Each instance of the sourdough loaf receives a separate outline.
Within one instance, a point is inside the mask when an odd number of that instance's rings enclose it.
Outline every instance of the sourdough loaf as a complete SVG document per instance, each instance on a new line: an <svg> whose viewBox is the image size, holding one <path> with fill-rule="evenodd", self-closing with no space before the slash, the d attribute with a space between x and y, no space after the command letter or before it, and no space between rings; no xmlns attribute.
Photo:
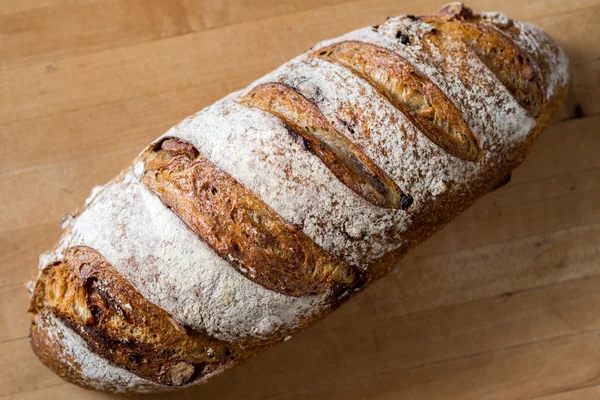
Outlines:
<svg viewBox="0 0 600 400"><path fill-rule="evenodd" d="M268 349L325 316L372 281L388 273L407 251L430 236L482 195L506 183L512 170L522 161L542 128L548 123L567 87L567 60L564 53L542 30L499 13L476 13L455 2L431 17L403 15L319 44L240 91L230 95L181 122L145 148L131 166L106 185L94 189L82 212L63 219L64 234L54 250L40 257L39 274L31 286L31 343L38 357L63 378L89 388L121 392L160 391L199 383Z"/></svg>

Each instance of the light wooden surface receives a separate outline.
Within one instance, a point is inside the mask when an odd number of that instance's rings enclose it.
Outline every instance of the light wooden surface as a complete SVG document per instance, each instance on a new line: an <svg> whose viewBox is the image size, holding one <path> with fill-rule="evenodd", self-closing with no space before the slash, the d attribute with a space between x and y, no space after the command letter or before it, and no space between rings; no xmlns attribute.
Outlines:
<svg viewBox="0 0 600 400"><path fill-rule="evenodd" d="M397 270L323 322L255 360L202 386L175 394L145 397L149 399L536 399L555 400L600 399L600 0L488 0L475 0L468 4L478 10L499 10L541 26L564 46L572 61L572 88L567 104L506 187L482 199L440 233L410 254ZM22 285L35 274L38 254L52 246L59 236L58 218L81 204L93 185L107 181L128 163L144 145L179 120L248 83L315 43L358 27L380 23L387 15L432 13L442 4L432 0L295 0L291 1L95 0L0 0L0 381L0 399L105 399L111 396L82 390L57 378L35 358L28 344L27 294Z"/></svg>

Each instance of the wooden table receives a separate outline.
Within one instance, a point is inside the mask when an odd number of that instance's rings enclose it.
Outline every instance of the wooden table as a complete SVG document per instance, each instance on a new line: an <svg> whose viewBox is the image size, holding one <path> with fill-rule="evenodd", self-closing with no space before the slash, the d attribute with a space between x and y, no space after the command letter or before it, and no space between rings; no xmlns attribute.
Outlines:
<svg viewBox="0 0 600 400"><path fill-rule="evenodd" d="M543 27L566 48L572 63L572 88L567 104L506 187L481 200L440 233L410 254L396 271L323 322L255 360L202 386L176 394L142 398L147 399L535 399L600 399L600 23L600 0L499 1L474 0L470 5L477 10L500 10ZM0 0L0 259L0 399L104 399L110 396L81 389L57 378L35 358L28 343L27 294L22 284L35 274L38 254L52 246L59 236L58 218L81 204L93 185L107 181L128 163L144 145L176 122L258 77L322 39L382 21L387 15L431 13L442 4L432 0L293 0L289 1L95 0Z"/></svg>

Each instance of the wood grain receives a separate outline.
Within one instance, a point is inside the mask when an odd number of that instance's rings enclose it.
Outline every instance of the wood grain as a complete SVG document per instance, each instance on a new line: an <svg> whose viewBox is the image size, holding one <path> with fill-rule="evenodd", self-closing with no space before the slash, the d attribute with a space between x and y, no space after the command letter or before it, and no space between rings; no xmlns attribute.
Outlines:
<svg viewBox="0 0 600 400"><path fill-rule="evenodd" d="M600 387L596 386L588 387L579 387L568 388L558 393L546 396L536 397L530 399L557 400L596 400L600 399Z"/></svg>
<svg viewBox="0 0 600 400"><path fill-rule="evenodd" d="M509 185L487 196L400 262L396 270L323 322L255 360L203 386L175 394L138 398L301 399L600 399L600 316L600 157L600 101L600 1L592 0L530 2L493 0L475 0L467 4L479 10L500 10L543 27L568 51L572 66L571 93L557 120L546 130ZM430 13L441 5L432 1L360 0L225 1L159 0L25 0L0 2L0 160L0 262L0 399L105 399L111 396L84 390L62 382L35 358L27 341L29 317L26 313L28 295L23 285L35 275L38 255L52 246L60 234L58 218L81 205L93 185L104 183L126 166L142 147L177 121L250 82L318 41L402 13Z"/></svg>
<svg viewBox="0 0 600 400"><path fill-rule="evenodd" d="M319 40L363 26L367 20L375 25L398 8L387 0L379 8L359 2L324 8L325 12L312 10L185 35L102 51L87 55L66 57L55 63L41 63L0 71L0 121L9 122L99 105L139 97L150 96L191 86L202 87L219 81L224 89L215 97L220 97L231 90L239 89L258 77L295 55L307 49ZM600 6L577 9L563 15L568 27L588 21L586 35L579 37L576 49L570 49L563 39L571 36L553 33L569 52L575 68L581 58L588 61L600 57L600 43L595 39L600 33L600 27L590 22L600 18ZM531 19L551 32L558 24L554 15ZM240 45L240 31L244 32L244 45ZM580 48L587 49L584 56ZM209 65L220 65L210 69ZM576 98L576 102L585 100Z"/></svg>
<svg viewBox="0 0 600 400"><path fill-rule="evenodd" d="M231 25L310 10L329 11L340 10L334 6L353 3L364 9L365 3L369 12L382 12L387 8L391 14L399 14L398 5L389 1L359 2L348 0L290 0L283 2L256 0L231 0L221 1L199 0L97 0L77 1L55 0L28 0L16 2L4 2L0 11L0 64L4 69L39 62L52 63L56 60L71 55L84 54L104 49L125 46ZM566 7L554 0L549 5L548 10L562 9L564 13L595 3L583 0ZM430 5L411 1L403 6L412 13L428 13ZM523 18L540 13L522 6L515 17ZM481 1L474 1L472 6L477 8L497 6ZM507 9L513 14L517 10Z"/></svg>
<svg viewBox="0 0 600 400"><path fill-rule="evenodd" d="M38 62L52 63L56 60L68 56L88 53L105 49L131 45L239 23L341 3L350 0L296 0L281 2L271 2L267 8L261 0L232 1L152 0L98 0L92 1L64 1L37 7L33 4L4 10L0 15L0 62L6 69Z"/></svg>

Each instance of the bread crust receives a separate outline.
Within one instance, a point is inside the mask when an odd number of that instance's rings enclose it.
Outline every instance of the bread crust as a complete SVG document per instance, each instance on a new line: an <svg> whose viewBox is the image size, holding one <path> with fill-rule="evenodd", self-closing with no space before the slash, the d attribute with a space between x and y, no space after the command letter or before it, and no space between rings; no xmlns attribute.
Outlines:
<svg viewBox="0 0 600 400"><path fill-rule="evenodd" d="M457 37L473 50L515 97L523 107L535 116L539 115L544 99L543 85L540 70L536 61L531 57L503 32L516 29L510 19L503 23L490 23L484 18L473 14L471 10L461 5L452 5L442 8L436 16L421 18L432 25L441 32Z"/></svg>
<svg viewBox="0 0 600 400"><path fill-rule="evenodd" d="M174 210L190 229L194 232L215 251L249 279L272 291L292 296L309 296L322 294L330 290L333 297L361 283L353 269L326 252L295 227L286 222L252 193L207 160L189 143L167 138L157 143L140 157L145 167L142 181L151 190L170 208Z"/></svg>
<svg viewBox="0 0 600 400"><path fill-rule="evenodd" d="M411 197L403 193L394 181L371 160L355 145L332 127L320 112L318 107L288 85L277 83L257 85L248 93L242 97L241 103L247 106L257 108L277 116L295 133L302 137L304 144L309 150L317 155L339 180L364 199L379 207L408 209L412 203Z"/></svg>
<svg viewBox="0 0 600 400"><path fill-rule="evenodd" d="M313 54L329 61L338 63L350 69L360 77L367 80L373 85L398 108L432 141L452 155L468 161L477 161L480 156L480 149L472 132L457 109L442 91L425 75L420 72L398 54L382 47L356 41L344 41L319 49Z"/></svg>
<svg viewBox="0 0 600 400"><path fill-rule="evenodd" d="M41 362L66 381L76 384L87 389L118 393L137 392L159 392L171 389L171 386L160 385L142 378L126 370L115 366L89 350L82 338L75 332L67 327L48 307L34 316L30 329L30 342L34 352Z"/></svg>
<svg viewBox="0 0 600 400"><path fill-rule="evenodd" d="M36 318L45 318L43 312L50 312L64 324L82 337L94 353L148 381L167 386L189 383L231 363L237 358L242 360L250 355L240 347L223 342L179 324L164 311L146 300L121 276L115 272L109 263L95 250L81 246L68 248L62 261L46 268L38 279L33 293L30 310ZM38 353L45 354L53 352L43 333L34 330L32 338ZM64 367L59 367L60 374L65 375ZM82 377L74 377L78 382Z"/></svg>
<svg viewBox="0 0 600 400"><path fill-rule="evenodd" d="M525 157L542 129L549 123L567 90L567 60L562 50L537 28L492 13L474 14L461 4L452 4L431 17L394 16L378 27L362 29L320 44L240 92L231 95L178 125L145 149L130 168L91 196L83 212L71 220L56 250L42 258L32 300L31 344L38 357L61 377L86 387L110 391L157 391L199 383L254 356L316 322L377 279L388 273L409 250L429 237L483 195L502 186Z"/></svg>

